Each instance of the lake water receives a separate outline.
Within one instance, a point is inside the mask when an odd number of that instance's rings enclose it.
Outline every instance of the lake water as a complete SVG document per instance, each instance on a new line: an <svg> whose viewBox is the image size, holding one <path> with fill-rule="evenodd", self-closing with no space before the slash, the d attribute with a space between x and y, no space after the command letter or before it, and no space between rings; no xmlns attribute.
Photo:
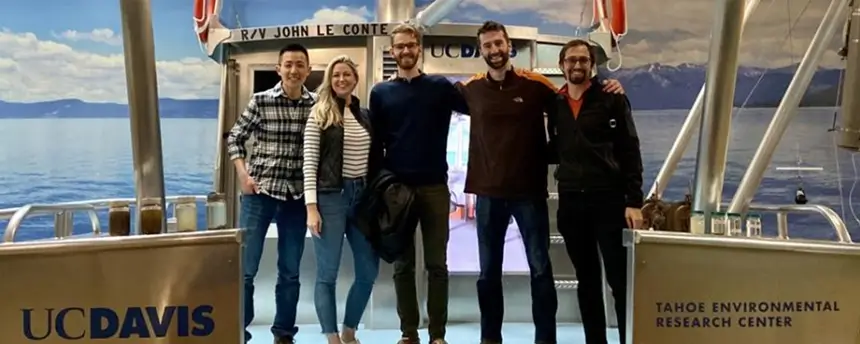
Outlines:
<svg viewBox="0 0 860 344"><path fill-rule="evenodd" d="M0 209L31 203L50 203L98 198L133 197L134 193L129 126L127 119L7 119L0 122ZM782 141L764 181L755 199L756 203L792 203L798 180L796 173L775 171L776 166L796 166L797 146L805 164L824 167L824 172L807 172L802 179L811 203L824 204L842 214L853 235L860 238L860 224L849 205L860 201L849 196L858 175L853 153L834 150L831 134L827 132L833 117L833 109L802 109ZM216 148L216 121L212 119L164 119L162 123L166 192L170 194L205 194L211 189L213 165ZM773 109L746 109L734 118L723 201L728 201L733 194L773 114ZM641 138L647 192L674 140L686 115L686 111L643 112L634 114ZM835 237L829 225L819 215L792 215L790 229L791 237L824 239ZM682 197L695 173L695 137L665 194L674 200ZM31 218L23 224L19 239L24 240L51 237L53 223L51 218ZM775 217L764 216L766 233L775 233ZM79 218L76 232L81 233L87 229L84 220ZM0 220L0 230L7 224Z"/></svg>

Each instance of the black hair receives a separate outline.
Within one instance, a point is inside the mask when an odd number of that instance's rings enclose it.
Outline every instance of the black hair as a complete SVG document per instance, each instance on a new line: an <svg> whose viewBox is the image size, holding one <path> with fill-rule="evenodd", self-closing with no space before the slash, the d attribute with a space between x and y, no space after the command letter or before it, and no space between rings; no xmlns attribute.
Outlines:
<svg viewBox="0 0 860 344"><path fill-rule="evenodd" d="M295 43L287 45L280 50L279 55L279 60L285 53L290 52L301 52L306 58L306 60L309 64L309 56L307 48L300 44L296 44Z"/></svg>
<svg viewBox="0 0 860 344"><path fill-rule="evenodd" d="M495 21L485 21L479 29L478 28L477 35L480 40L480 35L490 32L498 31L502 32L506 40L510 40L509 36L504 25Z"/></svg>
<svg viewBox="0 0 860 344"><path fill-rule="evenodd" d="M577 47L584 46L588 51L589 57L593 67L596 62L595 48L588 42L584 40L580 39L574 39L569 41L560 49L558 62L560 65L564 61L567 51L572 48Z"/></svg>

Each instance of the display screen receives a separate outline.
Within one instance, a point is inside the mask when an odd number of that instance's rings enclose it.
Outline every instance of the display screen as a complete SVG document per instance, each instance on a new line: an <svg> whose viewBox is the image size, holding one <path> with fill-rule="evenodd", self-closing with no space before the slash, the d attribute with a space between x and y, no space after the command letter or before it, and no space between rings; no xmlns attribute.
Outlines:
<svg viewBox="0 0 860 344"><path fill-rule="evenodd" d="M450 236L448 247L448 266L450 272L480 272L475 206L476 196L464 193L464 189L468 162L470 117L455 112L451 119L447 150L448 176L448 184L450 192L449 222ZM503 272L528 272L528 265L519 230L515 221L511 217L506 235L503 265ZM472 76L448 76L452 82L463 81Z"/></svg>

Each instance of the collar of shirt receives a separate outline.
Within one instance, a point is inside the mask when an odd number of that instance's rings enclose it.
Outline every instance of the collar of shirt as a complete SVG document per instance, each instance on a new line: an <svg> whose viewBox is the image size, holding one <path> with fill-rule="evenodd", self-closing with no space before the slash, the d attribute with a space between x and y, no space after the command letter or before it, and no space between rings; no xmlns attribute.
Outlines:
<svg viewBox="0 0 860 344"><path fill-rule="evenodd" d="M571 98L568 92L569 83L565 83L558 91L558 94L562 95L566 98L570 99ZM595 85L594 79L586 81L587 85L586 86L586 91L592 88L593 85Z"/></svg>
<svg viewBox="0 0 860 344"><path fill-rule="evenodd" d="M284 91L282 86L282 82L279 82L270 90L275 97L287 97ZM313 101L313 97L311 93L304 84L302 87L302 92L301 96L299 100L303 102Z"/></svg>
<svg viewBox="0 0 860 344"><path fill-rule="evenodd" d="M420 69L418 69L419 74L416 76L410 79L408 79L404 77L400 77L397 72L391 75L391 77L387 80L391 81L412 82L410 81L416 80L424 76L426 74Z"/></svg>
<svg viewBox="0 0 860 344"><path fill-rule="evenodd" d="M510 68L505 72L505 76L503 80L496 80L492 78L492 75L489 70L486 74L487 75L486 79L489 84L496 86L500 85L505 86L510 84L516 76L515 68L511 65Z"/></svg>

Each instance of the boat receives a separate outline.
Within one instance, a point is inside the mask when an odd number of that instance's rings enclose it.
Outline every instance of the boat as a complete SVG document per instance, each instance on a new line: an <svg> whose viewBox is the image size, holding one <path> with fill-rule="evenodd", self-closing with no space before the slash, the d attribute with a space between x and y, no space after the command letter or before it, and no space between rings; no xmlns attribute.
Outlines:
<svg viewBox="0 0 860 344"><path fill-rule="evenodd" d="M627 303L637 311L629 311L627 344L635 343L721 343L733 337L739 342L776 343L788 333L808 339L812 327L819 333L832 333L833 338L853 338L858 326L797 325L786 332L772 326L755 331L724 332L715 339L703 338L702 326L688 326L674 332L666 329L687 316L661 315L661 308L651 309L654 304L668 303L678 313L694 313L707 302L714 307L746 307L746 302L780 303L786 300L766 300L764 286L746 286L730 292L708 286L721 285L717 277L737 282L729 273L748 265L778 280L808 274L842 285L860 279L858 272L819 267L817 272L809 261L834 256L845 264L855 263L860 247L854 245L842 218L827 206L818 204L751 204L751 199L828 42L851 12L852 27L847 34L842 127L837 130L843 146L856 151L860 146L860 101L849 95L860 93L857 77L860 66L860 6L847 0L833 0L786 94L734 199L727 205L720 199L739 45L743 24L753 13L759 0L726 0L718 2L708 77L649 195L660 198L659 185L667 185L696 128L701 127L696 178L691 203L694 210L703 211L705 228L718 219L711 213L724 208L739 214L765 212L778 214L779 236L773 239L716 236L705 233L670 233L654 230L628 231L630 290ZM423 71L458 78L484 68L481 59L475 59L474 35L479 25L440 22L461 3L453 0L437 0L417 13L413 1L379 0L374 23L292 25L230 29L221 24L219 1L199 1L193 19L202 50L222 67L218 133L227 133L251 93L270 87L277 79L273 67L279 49L286 41L299 42L308 47L311 61L327 61L336 55L349 54L362 68L357 95L364 100L373 84L390 76L397 69L387 52L388 30L398 23L409 21L425 29ZM238 190L236 174L226 154L225 137L219 134L212 195L164 195L156 98L155 66L148 0L122 0L126 59L138 194L136 198L91 200L59 204L39 204L0 210L0 219L9 218L0 254L16 255L86 242L87 250L117 250L143 244L145 237L108 239L70 238L74 214L88 214L94 236L104 236L98 214L118 203L131 204L137 213L148 199L164 212L162 227L168 230L179 225L173 213L184 197L207 207L223 199L226 227L238 228ZM560 305L557 317L565 338L580 337L576 274L568 259L561 236L555 232L549 237ZM399 324L394 304L391 266L384 264L363 322L363 333L385 333L394 342ZM475 323L480 319L476 305L475 273L451 272L449 323L473 324L448 330L476 341ZM520 67L533 68L557 80L560 70L534 68L538 45L561 46L575 36L543 35L534 27L507 26ZM506 340L516 342L510 328L531 322L529 288L527 271L505 274ZM254 325L260 331L272 321L274 309L259 300L271 300L276 277L275 259L277 232L270 229L256 285L257 313ZM605 61L620 61L619 49L627 22L608 16L603 0L595 0L595 24L586 37L602 50ZM817 212L831 224L837 243L799 241L788 238L788 214ZM28 216L55 215L55 240L40 244L15 243L16 230ZM831 299L843 306L835 324L844 325L860 316L860 301L842 289L815 300ZM318 322L313 311L311 287L301 292L298 323L312 327ZM474 217L468 195L451 194L452 213L466 222ZM301 285L313 286L313 251L306 248L301 268ZM241 239L241 230L219 236L218 249L237 260L236 246L226 244L230 237ZM199 234L178 233L162 235L177 248ZM786 266L768 262L780 257L788 262L804 262L795 273L777 272ZM216 259L210 266L204 260L190 267L216 273L215 261L236 270L236 262L224 263ZM348 280L352 273L351 254L345 253L340 275ZM316 64L306 86L315 88L323 74ZM611 300L606 301L607 324L617 326ZM782 286L804 298L817 295L809 290ZM222 296L237 291L238 283L226 283ZM745 257L744 263L727 264L732 254ZM152 291L132 289L145 301ZM204 284L195 280L181 285L200 289ZM724 292L712 300L701 291ZM239 311L233 299L224 302L228 309ZM551 201L557 200L557 191L550 182ZM426 283L426 276L419 274L419 291ZM417 250L417 266L423 265L422 252ZM345 300L346 290L338 289L338 300ZM759 317L745 320L747 325L762 321ZM683 276L696 276L705 282L694 282ZM219 315L218 320L235 321L234 317ZM176 253L177 257L195 259L192 255ZM41 276L39 282L52 281L51 276ZM150 259L144 252L134 259ZM834 271L849 275L838 279ZM179 273L167 265L165 272ZM712 271L714 278L700 272Z"/></svg>

